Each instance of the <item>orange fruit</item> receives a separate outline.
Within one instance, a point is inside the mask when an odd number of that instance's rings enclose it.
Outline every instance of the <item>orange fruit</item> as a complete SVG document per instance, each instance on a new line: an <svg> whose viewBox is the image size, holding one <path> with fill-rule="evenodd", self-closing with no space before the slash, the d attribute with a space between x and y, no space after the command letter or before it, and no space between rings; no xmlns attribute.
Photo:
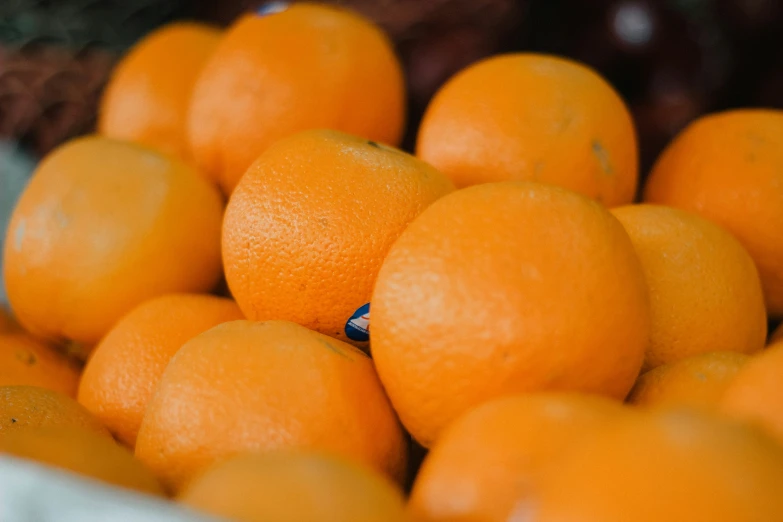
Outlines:
<svg viewBox="0 0 783 522"><path fill-rule="evenodd" d="M783 341L783 323L781 323L773 332L770 337L769 342L770 345L780 341Z"/></svg>
<svg viewBox="0 0 783 522"><path fill-rule="evenodd" d="M404 518L402 494L388 479L349 460L326 454L275 452L266 454L244 454L210 468L192 482L178 497L181 502L200 511L241 522L321 522L333 521L348 522L401 522Z"/></svg>
<svg viewBox="0 0 783 522"><path fill-rule="evenodd" d="M0 386L18 385L37 386L47 388L74 397L78 386L80 371L77 365L70 359L50 346L26 334L0 334Z"/></svg>
<svg viewBox="0 0 783 522"><path fill-rule="evenodd" d="M544 394L500 398L477 407L458 419L447 428L431 449L415 481L408 507L415 521L435 521L480 520L484 522L506 521L517 504L533 494L541 475L559 455L588 433L629 410L618 403L601 397L563 394Z"/></svg>
<svg viewBox="0 0 783 522"><path fill-rule="evenodd" d="M163 495L163 490L153 475L126 449L120 446L109 437L101 436L83 428L69 427L48 427L28 430L23 432L16 432L0 437L0 452L59 468L110 484L150 494Z"/></svg>
<svg viewBox="0 0 783 522"><path fill-rule="evenodd" d="M36 428L59 427L76 427L85 429L108 437L109 433L103 425L88 411L73 399L57 391L35 386L12 385L10 386L0 386L0 435L4 436L16 432L25 433Z"/></svg>
<svg viewBox="0 0 783 522"><path fill-rule="evenodd" d="M638 180L638 151L636 135L630 113L617 93L601 76L587 66L563 58L529 53L518 53L491 57L470 66L453 77L436 94L426 110L419 131L416 149L417 155L445 173L460 187L481 183L514 180L529 180L555 184L581 193L611 206L630 203L634 197Z"/></svg>
<svg viewBox="0 0 783 522"><path fill-rule="evenodd" d="M304 132L281 141L268 149L249 170L233 194L226 210L223 229L223 256L227 281L232 294L247 317L254 320L288 320L333 337L366 347L368 306L376 275L391 245L414 217L435 200L453 190L451 183L432 167L403 152L356 137L332 131L317 130Z"/></svg>
<svg viewBox="0 0 783 522"><path fill-rule="evenodd" d="M13 316L0 305L0 334L15 333L21 330L13 317Z"/></svg>
<svg viewBox="0 0 783 522"><path fill-rule="evenodd" d="M216 180L226 193L230 193L252 162L273 142L300 131L317 128L329 128L354 134L373 140L396 145L402 136L405 112L405 96L402 70L388 38L371 22L352 12L331 6L302 2L265 14L261 11L242 16L230 27L200 75L194 90L190 109L189 134L192 151L199 166Z"/></svg>
<svg viewBox="0 0 783 522"><path fill-rule="evenodd" d="M783 443L783 378L783 341L770 346L767 350L753 357L741 370L729 385L722 398L722 411L738 418L756 423L778 438L779 442Z"/></svg>
<svg viewBox="0 0 783 522"><path fill-rule="evenodd" d="M718 405L726 389L732 380L750 358L748 355L734 352L711 352L691 356L668 364L664 364L642 374L638 379L627 399L629 403L637 406L652 407L684 405L696 407L712 408Z"/></svg>
<svg viewBox="0 0 783 522"><path fill-rule="evenodd" d="M757 271L750 255L730 233L697 215L671 208L654 205L633 205L612 210L628 232L644 269L650 293L652 326L643 370L674 362L693 355L716 351L733 351L750 354L763 349L768 329L763 294Z"/></svg>
<svg viewBox="0 0 783 522"><path fill-rule="evenodd" d="M189 160L190 153L187 135L187 118L192 90L202 68L216 47L221 35L219 30L203 24L187 22L180 22L164 26L150 33L139 41L117 64L104 91L98 116L98 131L105 136L140 143Z"/></svg>
<svg viewBox="0 0 783 522"><path fill-rule="evenodd" d="M109 332L93 352L84 370L79 388L78 400L110 429L116 438L127 445L133 447L147 405L168 363L182 345L196 335L224 322L243 318L236 304L228 299L208 295L188 294L167 294L142 303L122 318Z"/></svg>
<svg viewBox="0 0 783 522"><path fill-rule="evenodd" d="M783 317L783 243L779 225L783 220L783 110L731 110L699 118L683 130L664 151L653 168L646 184L644 197L646 201L664 204L695 212L723 226L737 237L753 258L759 271L769 313L776 317Z"/></svg>
<svg viewBox="0 0 783 522"><path fill-rule="evenodd" d="M583 522L658 522L666 520L686 520L690 522L763 522L783 519L783 498L780 494L780 486L783 482L783 449L760 432L695 410L682 410L635 416L626 416L596 432L553 466L542 482L537 501L517 508L518 519L534 522L576 521Z"/></svg>
<svg viewBox="0 0 783 522"><path fill-rule="evenodd" d="M85 137L64 144L48 155L39 166L19 200L11 218L4 254L7 295L18 320L30 331L45 338L70 339L89 346L96 343L120 317L141 302L164 293L209 291L220 278L220 231L222 208L220 195L206 180L185 164L141 146L100 137Z"/></svg>
<svg viewBox="0 0 783 522"><path fill-rule="evenodd" d="M283 449L312 449L332 452L362 461L398 479L404 475L406 446L401 428L377 378L371 360L357 348L292 323L280 321L257 322L234 321L214 327L188 341L169 364L148 407L137 438L136 453L171 489L178 490L195 475L214 463L243 452Z"/></svg>
<svg viewBox="0 0 783 522"><path fill-rule="evenodd" d="M414 220L392 247L380 271L372 298L372 353L380 377L404 425L419 442L428 447L448 423L468 409L495 397L525 392L550 391L580 391L624 399L638 375L649 334L649 306L643 272L624 228L603 206L583 196L555 186L529 182L501 182L462 189L437 201Z"/></svg>

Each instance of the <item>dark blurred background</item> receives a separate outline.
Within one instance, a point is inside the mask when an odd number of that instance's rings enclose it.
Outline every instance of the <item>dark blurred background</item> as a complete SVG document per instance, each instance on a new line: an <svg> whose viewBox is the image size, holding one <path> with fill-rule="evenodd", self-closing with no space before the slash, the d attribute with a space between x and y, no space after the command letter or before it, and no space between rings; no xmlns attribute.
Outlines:
<svg viewBox="0 0 783 522"><path fill-rule="evenodd" d="M393 38L406 68L410 92L410 125L404 146L412 148L418 120L432 93L454 72L482 57L504 51L531 50L569 56L594 66L621 92L633 111L640 135L643 173L670 137L700 113L741 106L783 106L783 1L771 0L333 0L338 4L355 8L380 24ZM20 162L26 166L66 139L92 130L97 102L115 61L130 45L155 27L176 19L196 19L227 26L239 13L263 5L265 1L241 0L0 0L0 142L0 175Z"/></svg>

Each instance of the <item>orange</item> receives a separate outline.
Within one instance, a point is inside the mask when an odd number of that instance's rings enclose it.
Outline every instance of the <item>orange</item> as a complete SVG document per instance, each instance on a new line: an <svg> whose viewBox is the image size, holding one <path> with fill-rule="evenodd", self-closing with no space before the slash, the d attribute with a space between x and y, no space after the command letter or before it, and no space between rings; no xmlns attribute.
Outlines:
<svg viewBox="0 0 783 522"><path fill-rule="evenodd" d="M57 427L74 427L83 428L101 435L109 436L108 431L91 413L73 399L61 393L41 387L17 385L0 386L0 437L15 432L26 433L34 428Z"/></svg>
<svg viewBox="0 0 783 522"><path fill-rule="evenodd" d="M725 391L722 402L722 410L735 417L753 422L767 430L783 444L783 369L783 341L770 346L767 350L753 357L736 376Z"/></svg>
<svg viewBox="0 0 783 522"><path fill-rule="evenodd" d="M518 53L491 57L468 67L453 77L436 93L425 113L419 131L416 149L417 155L445 173L460 187L481 183L514 180L532 180L558 185L581 193L611 206L630 203L634 197L638 180L638 150L635 130L628 110L619 96L603 78L586 66L563 58L529 53Z"/></svg>
<svg viewBox="0 0 783 522"><path fill-rule="evenodd" d="M726 389L732 380L750 358L744 354L733 352L710 352L695 355L667 364L659 366L641 375L629 395L628 402L636 406L651 407L684 405L698 407L714 408L718 405Z"/></svg>
<svg viewBox="0 0 783 522"><path fill-rule="evenodd" d="M542 484L537 502L517 508L518 519L533 522L577 521L582 522L652 522L671 521L708 522L764 522L783 519L783 498L780 494L780 486L783 482L783 449L760 432L695 410L682 410L635 416L626 416L598 431L571 453L553 465Z"/></svg>
<svg viewBox="0 0 783 522"><path fill-rule="evenodd" d="M643 272L624 228L603 206L583 196L555 186L529 182L501 182L462 189L437 201L414 220L393 246L383 264L372 297L372 353L380 377L404 425L419 442L428 447L447 424L468 409L495 397L535 391L580 391L624 399L637 377L649 336L649 306Z"/></svg>
<svg viewBox="0 0 783 522"><path fill-rule="evenodd" d="M19 331L20 329L10 312L6 311L2 305L0 305L0 334L14 333Z"/></svg>
<svg viewBox="0 0 783 522"><path fill-rule="evenodd" d="M305 131L281 141L267 150L249 170L233 194L226 210L223 229L223 256L227 281L232 294L247 317L256 320L288 320L333 337L367 346L367 307L378 270L391 245L414 217L435 200L453 190L451 183L435 169L403 152L356 137L332 131Z"/></svg>
<svg viewBox="0 0 783 522"><path fill-rule="evenodd" d="M119 441L133 448L147 405L169 361L184 343L198 334L224 322L244 318L236 305L232 300L207 295L189 294L168 294L142 303L126 315L112 328L93 352L84 370L79 388L78 401L104 423Z"/></svg>
<svg viewBox="0 0 783 522"><path fill-rule="evenodd" d="M20 198L11 218L4 254L7 295L19 322L34 334L53 339L70 339L86 345L95 344L119 318L142 301L164 293L209 291L217 283L221 271L219 243L222 208L220 195L203 177L181 162L140 146L100 137L84 137L64 144L47 156L40 165Z"/></svg>
<svg viewBox="0 0 783 522"><path fill-rule="evenodd" d="M267 454L244 454L210 468L195 480L179 495L179 500L190 507L218 516L241 522L328 522L401 522L404 518L402 494L388 479L348 460L325 454L276 452Z"/></svg>
<svg viewBox="0 0 783 522"><path fill-rule="evenodd" d="M283 449L310 449L328 451L359 460L400 480L405 473L406 446L401 428L377 378L371 360L357 348L289 322L277 321L260 322L234 321L213 328L193 338L183 346L169 364L148 407L138 435L136 453L171 489L178 490L195 475L214 463L243 452Z"/></svg>
<svg viewBox="0 0 783 522"><path fill-rule="evenodd" d="M38 386L46 388L74 397L76 393L80 371L75 362L56 350L52 347L26 334L0 334L0 386L19 385Z"/></svg>
<svg viewBox="0 0 783 522"><path fill-rule="evenodd" d="M415 483L408 506L415 521L506 521L517 504L532 495L542 474L560 454L590 432L628 411L620 404L605 398L563 394L544 394L500 398L477 407L451 424L437 441L426 458Z"/></svg>
<svg viewBox="0 0 783 522"><path fill-rule="evenodd" d="M633 205L612 210L631 238L644 270L650 293L652 326L649 346L645 357L644 370L674 362L693 355L716 351L733 351L750 354L763 349L768 329L763 295L757 271L750 255L731 234L703 218L684 211L656 205Z"/></svg>
<svg viewBox="0 0 783 522"><path fill-rule="evenodd" d="M402 70L388 38L371 22L352 12L331 6L302 2L265 14L258 12L242 16L230 27L202 72L193 92L189 122L189 134L192 151L199 166L216 180L226 193L230 193L251 163L273 142L300 131L317 128L331 128L393 145L399 144L404 125L405 97Z"/></svg>
<svg viewBox="0 0 783 522"><path fill-rule="evenodd" d="M783 317L783 242L780 238L780 224L783 220L783 110L735 110L703 117L690 124L664 151L657 161L646 184L644 197L646 201L664 204L695 212L723 226L736 236L752 256L758 268L764 290L768 312L774 317Z"/></svg>
<svg viewBox="0 0 783 522"><path fill-rule="evenodd" d="M121 447L110 438L98 435L82 428L68 427L47 427L12 433L0 438L0 452L22 458L34 460L43 464L59 468L113 485L151 494L163 495L163 490L151 472L138 462L128 450Z"/></svg>
<svg viewBox="0 0 783 522"><path fill-rule="evenodd" d="M781 323L774 331L771 335L768 344L773 344L779 341L783 341L783 323Z"/></svg>
<svg viewBox="0 0 783 522"><path fill-rule="evenodd" d="M199 23L182 22L166 25L152 32L139 41L117 64L104 91L98 116L98 131L105 136L140 143L189 160L190 152L187 137L187 120L191 93L199 73L218 43L221 33L217 29Z"/></svg>

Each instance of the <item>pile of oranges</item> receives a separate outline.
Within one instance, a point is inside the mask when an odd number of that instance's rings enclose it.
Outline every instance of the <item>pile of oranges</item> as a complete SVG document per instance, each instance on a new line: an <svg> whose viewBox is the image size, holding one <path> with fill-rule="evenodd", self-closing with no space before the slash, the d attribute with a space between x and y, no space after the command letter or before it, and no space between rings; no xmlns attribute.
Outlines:
<svg viewBox="0 0 783 522"><path fill-rule="evenodd" d="M753 109L710 115L692 123L667 147L639 191L638 150L633 121L615 90L593 70L563 58L525 53L491 57L458 73L433 98L418 131L415 156L397 149L406 123L403 73L388 38L370 22L346 10L314 4L272 2L222 31L189 22L163 27L140 42L120 63L105 93L96 134L65 143L42 161L16 205L5 237L4 278L13 314L0 314L0 451L238 521L449 521L600 522L676 520L742 522L783 521L783 329L767 338L768 326L783 317L783 111Z"/></svg>

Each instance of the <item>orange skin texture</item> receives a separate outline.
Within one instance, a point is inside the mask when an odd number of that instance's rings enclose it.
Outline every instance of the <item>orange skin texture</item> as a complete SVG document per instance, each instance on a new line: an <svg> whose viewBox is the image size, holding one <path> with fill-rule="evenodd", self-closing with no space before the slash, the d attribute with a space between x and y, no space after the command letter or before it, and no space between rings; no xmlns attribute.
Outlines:
<svg viewBox="0 0 783 522"><path fill-rule="evenodd" d="M619 222L599 203L559 187L529 182L506 182L480 185L457 191L430 206L405 231L391 249L380 271L372 299L372 353L380 377L405 427L427 448L449 422L471 407L498 396L537 391L580 391L624 399L639 373L649 334L649 306L644 276L629 239Z"/></svg>
<svg viewBox="0 0 783 522"><path fill-rule="evenodd" d="M178 500L189 507L214 515L241 522L322 522L400 522L404 520L403 497L398 488L386 478L351 461L325 454L274 452L267 454L244 454L212 467L196 479L179 495Z"/></svg>
<svg viewBox="0 0 783 522"><path fill-rule="evenodd" d="M15 334L0 334L0 386L18 385L37 386L50 389L70 396L75 397L79 380L80 370L74 361L55 349L51 346L26 334L19 333Z"/></svg>
<svg viewBox="0 0 783 522"><path fill-rule="evenodd" d="M79 388L78 400L110 429L117 440L133 448L148 403L170 360L183 344L197 335L221 323L244 318L233 300L208 295L190 294L168 294L142 303L121 319L94 350L84 370Z"/></svg>
<svg viewBox="0 0 783 522"><path fill-rule="evenodd" d="M712 352L691 356L672 363L659 366L641 375L629 395L627 402L633 405L647 408L658 407L687 406L714 409L719 405L725 391L738 373L750 359L748 355L735 352Z"/></svg>
<svg viewBox="0 0 783 522"><path fill-rule="evenodd" d="M535 495L536 485L542 475L560 455L593 430L631 411L615 401L595 396L560 394L535 394L500 398L477 407L451 424L437 441L427 456L416 480L408 506L412 519L418 521L462 521L505 522L516 505Z"/></svg>
<svg viewBox="0 0 783 522"><path fill-rule="evenodd" d="M152 32L136 44L117 64L103 94L98 117L98 132L108 137L140 143L190 161L190 149L187 137L187 122L191 93L201 70L220 40L221 33L218 29L202 24L186 22L170 24Z"/></svg>
<svg viewBox="0 0 783 522"><path fill-rule="evenodd" d="M643 367L644 371L694 355L716 351L733 351L750 354L763 350L767 333L767 321L763 293L757 270L750 255L730 233L695 214L657 205L632 205L611 210L628 232L644 269L650 292L652 326L650 340Z"/></svg>
<svg viewBox="0 0 783 522"><path fill-rule="evenodd" d="M44 338L73 340L86 345L93 345L127 312L141 302L158 295L174 292L206 292L215 286L220 276L220 234L222 203L218 191L186 164L141 146L100 137L85 137L63 144L43 160L20 198L11 218L5 249L5 279L9 301L19 321L26 329Z"/></svg>
<svg viewBox="0 0 783 522"><path fill-rule="evenodd" d="M362 461L396 479L402 479L406 463L406 446L400 425L383 391L370 359L357 348L289 322L277 321L260 322L232 321L215 327L195 337L185 344L168 365L147 410L137 439L136 456L151 468L169 489L176 491L208 466L239 453L283 449L308 449L328 451Z"/></svg>
<svg viewBox="0 0 783 522"><path fill-rule="evenodd" d="M691 124L671 143L658 159L647 181L644 194L645 201L672 206L695 212L722 226L734 234L746 248L758 267L764 291L768 313L774 317L783 317L783 240L781 234L783 219L783 111L771 110L735 110L702 117Z"/></svg>
<svg viewBox="0 0 783 522"><path fill-rule="evenodd" d="M134 458L131 452L120 446L109 437L101 436L82 428L66 427L49 427L13 433L0 438L0 452L59 468L113 485L155 495L164 495L163 489L149 470Z"/></svg>
<svg viewBox="0 0 783 522"><path fill-rule="evenodd" d="M721 411L737 418L749 421L766 430L783 445L783 378L783 342L779 342L769 346L764 352L753 357L736 376L725 392L721 404Z"/></svg>
<svg viewBox="0 0 783 522"><path fill-rule="evenodd" d="M41 387L33 386L13 385L11 386L0 386L0 437L13 433L25 433L34 429L43 428L75 427L85 429L106 437L110 437L108 430L87 410L75 400L61 393Z"/></svg>
<svg viewBox="0 0 783 522"><path fill-rule="evenodd" d="M256 320L278 319L292 321L324 334L349 342L344 330L346 323L356 310L369 301L378 271L390 247L412 220L434 201L453 190L451 182L432 167L403 152L356 137L332 131L305 131L281 141L267 150L249 170L233 194L226 210L223 228L223 257L227 282L232 294L247 317ZM367 343L356 341L357 346L367 347Z"/></svg>
<svg viewBox="0 0 783 522"><path fill-rule="evenodd" d="M662 411L647 415L626 416L596 432L555 465L543 481L535 505L521 506L518 513L531 522L579 521L584 522L653 522L681 520L692 522L765 522L783 519L783 498L780 494L780 485L783 481L783 449L763 433L705 412L685 409Z"/></svg>
<svg viewBox="0 0 783 522"><path fill-rule="evenodd" d="M307 129L330 128L397 146L402 136L405 114L405 94L402 70L391 44L386 35L369 21L349 11L329 6L302 2L292 5L282 12L263 16L248 14L241 17L230 27L202 72L194 90L190 111L189 134L192 152L199 166L216 180L226 194L230 193L246 170L260 154L275 141Z"/></svg>
<svg viewBox="0 0 783 522"><path fill-rule="evenodd" d="M460 187L481 183L514 180L531 180L554 184L573 190L612 206L630 203L634 197L638 180L638 150L636 134L629 111L613 88L593 70L579 63L557 57L528 53L519 53L498 56L480 61L457 74L440 89L428 106L419 131L416 154L445 173Z"/></svg>

